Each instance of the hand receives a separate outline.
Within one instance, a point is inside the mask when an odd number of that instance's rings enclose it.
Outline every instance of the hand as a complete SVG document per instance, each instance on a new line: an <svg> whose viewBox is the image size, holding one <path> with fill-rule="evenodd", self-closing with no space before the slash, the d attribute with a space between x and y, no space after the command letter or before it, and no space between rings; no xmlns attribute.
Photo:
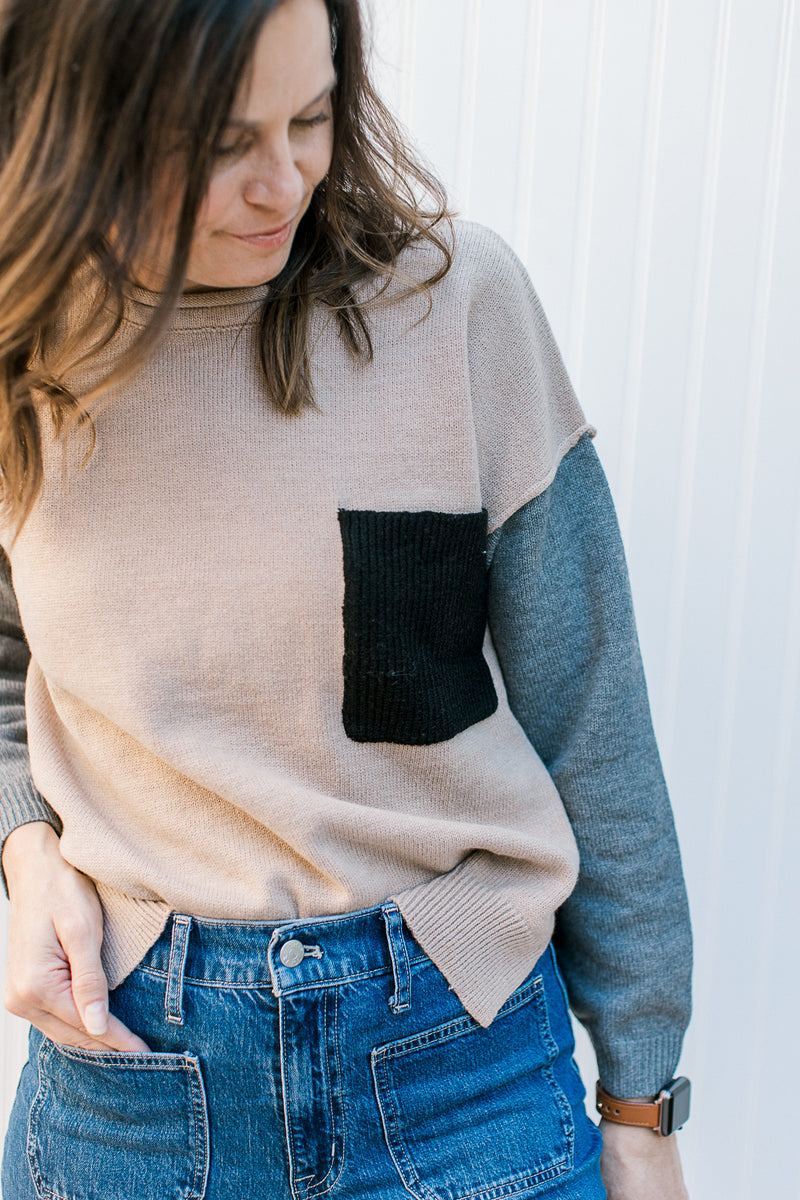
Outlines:
<svg viewBox="0 0 800 1200"><path fill-rule="evenodd" d="M7 1010L27 1020L55 1042L91 1050L148 1051L147 1045L108 1012L108 989L100 958L103 929L102 909L93 882L62 859L57 833L45 822L34 822L17 828L6 839L2 859L10 894L9 950L4 1000Z"/></svg>
<svg viewBox="0 0 800 1200"><path fill-rule="evenodd" d="M650 1130L601 1120L600 1127L603 1137L603 1147L600 1164L602 1177L609 1200L689 1200L683 1179L676 1136L662 1137Z"/></svg>

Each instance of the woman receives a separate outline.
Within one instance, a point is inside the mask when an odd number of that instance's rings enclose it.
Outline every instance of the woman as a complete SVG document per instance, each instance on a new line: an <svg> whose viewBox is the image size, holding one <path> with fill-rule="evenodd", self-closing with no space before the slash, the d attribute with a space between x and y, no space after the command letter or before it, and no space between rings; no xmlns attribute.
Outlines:
<svg viewBox="0 0 800 1200"><path fill-rule="evenodd" d="M2 429L4 589L4 870L12 905L6 1005L34 1026L5 1145L4 1198L207 1197L602 1197L599 1134L583 1111L560 967L575 1011L593 1034L604 1088L614 1097L604 1127L602 1176L612 1200L684 1196L674 1138L629 1125L672 1078L688 1013L688 927L678 851L651 727L618 532L590 435L525 272L502 241L479 227L448 222L440 187L412 159L365 76L356 0L18 0L3 7Z"/></svg>

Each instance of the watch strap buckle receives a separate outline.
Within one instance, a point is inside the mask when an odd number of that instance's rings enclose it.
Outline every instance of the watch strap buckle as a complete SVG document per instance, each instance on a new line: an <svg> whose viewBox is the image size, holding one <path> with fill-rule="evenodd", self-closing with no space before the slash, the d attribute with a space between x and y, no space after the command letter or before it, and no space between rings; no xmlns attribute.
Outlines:
<svg viewBox="0 0 800 1200"><path fill-rule="evenodd" d="M662 1090L653 1102L620 1100L604 1090L598 1080L596 1091L596 1109L601 1117L612 1122L650 1129L658 1135L667 1137L683 1126L689 1115L691 1085L687 1077L676 1077Z"/></svg>

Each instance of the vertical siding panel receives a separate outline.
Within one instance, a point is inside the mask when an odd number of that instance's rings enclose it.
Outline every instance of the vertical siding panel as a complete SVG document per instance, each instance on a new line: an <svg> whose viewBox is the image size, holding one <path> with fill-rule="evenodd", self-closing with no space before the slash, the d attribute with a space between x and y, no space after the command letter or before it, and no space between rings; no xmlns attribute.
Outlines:
<svg viewBox="0 0 800 1200"><path fill-rule="evenodd" d="M620 453L620 470L617 494L620 525L625 536L630 525L634 494L638 425L638 411L640 403L648 290L649 286L657 170L669 9L669 0L656 0L653 11L653 40L651 56L651 81L646 103L645 139L643 148L638 219L628 353L628 363L623 408L622 443Z"/></svg>
<svg viewBox="0 0 800 1200"><path fill-rule="evenodd" d="M775 741L774 767L769 776L770 809L766 815L768 831L759 909L759 926L762 932L755 954L754 971L756 983L751 1035L743 1063L743 1077L747 1083L741 1121L747 1136L742 1165L739 1200L749 1200L764 1190L776 1196L784 1171L780 1166L768 1188L764 1187L763 1162L779 1163L773 1152L790 1145L797 1125L793 1114L783 1121L785 1140L776 1137L774 1105L777 1090L773 1050L776 1028L770 1021L774 1001L777 960L784 950L787 916L793 930L796 910L781 908L782 874L790 841L790 817L797 802L797 777L792 768L800 740L800 510L796 516L793 560L794 566L787 622L784 671L779 685L780 715ZM793 1094L800 1057L795 1038L794 1050L790 1050L785 1079ZM789 1022L795 1025L798 990L795 970L795 985L787 1004ZM770 1133L778 1146L769 1145Z"/></svg>
<svg viewBox="0 0 800 1200"><path fill-rule="evenodd" d="M622 405L628 370L628 344L635 273L636 231L641 214L641 166L647 114L646 103L650 81L653 33L653 18L650 4L642 5L635 0L607 0L604 19L602 75L597 97L597 153L593 167L591 235L580 367L580 395L599 432L598 447L615 493L619 485L622 436ZM581 150L580 127L573 134L561 117L555 122L553 107L543 105L540 124L562 129L566 145L563 158L571 151L571 141ZM583 4L587 47L582 36L575 36L574 58L588 62L594 12L590 3ZM562 247L563 267L572 273L573 246ZM553 188L553 181L540 178L537 202ZM578 375L567 338L565 342L569 367ZM579 154L574 187L579 201L580 158ZM542 250L530 263L538 274ZM572 208L564 203L565 221ZM539 235L546 246L546 229Z"/></svg>
<svg viewBox="0 0 800 1200"><path fill-rule="evenodd" d="M475 121L473 129L473 167L470 179L469 210L473 218L495 229L508 240L513 240L517 201L517 192L522 132L525 121L526 34L530 26L529 0L503 0L502 19L497 19L496 12L483 5L481 18L475 91ZM497 66L501 61L503 65L502 77L498 78Z"/></svg>
<svg viewBox="0 0 800 1200"><path fill-rule="evenodd" d="M403 67L402 84L399 101L399 114L402 120L410 129L413 125L415 113L414 109L416 74L416 53L419 0L405 0L402 40L402 57Z"/></svg>
<svg viewBox="0 0 800 1200"><path fill-rule="evenodd" d="M530 251L531 210L533 206L537 116L538 112L539 86L543 22L543 0L530 0L527 29L522 101L522 117L517 162L516 198L513 241L523 261L528 259Z"/></svg>
<svg viewBox="0 0 800 1200"><path fill-rule="evenodd" d="M580 140L584 114L585 65L588 53L590 0L547 0L542 7L541 49L538 61L538 119L536 133L535 195L529 216L529 250L527 260L559 343L565 344L569 322L569 281L574 250L572 241L577 203Z"/></svg>
<svg viewBox="0 0 800 1200"><path fill-rule="evenodd" d="M673 756L682 642L685 618L691 529L696 516L694 508L701 407L703 395L705 348L708 324L715 222L717 208L732 0L720 0L706 141L706 166L702 187L700 228L691 312L681 454L666 643L665 674L659 729L664 763L671 763Z"/></svg>
<svg viewBox="0 0 800 1200"><path fill-rule="evenodd" d="M571 269L570 292L570 310L566 343L563 348L578 394L582 392L582 370L592 227L600 116L600 97L602 78L606 20L607 0L593 0L591 30L588 50L577 202L573 238L574 248Z"/></svg>
<svg viewBox="0 0 800 1200"><path fill-rule="evenodd" d="M365 36L369 48L372 77L382 97L393 110L399 114L402 80L394 52L395 48L402 44L402 23L405 11L405 0L364 0Z"/></svg>
<svg viewBox="0 0 800 1200"><path fill-rule="evenodd" d="M476 118L481 0L466 0L465 9L461 96L461 104L456 165L455 192L458 205L465 210L469 207L473 166L474 133Z"/></svg>

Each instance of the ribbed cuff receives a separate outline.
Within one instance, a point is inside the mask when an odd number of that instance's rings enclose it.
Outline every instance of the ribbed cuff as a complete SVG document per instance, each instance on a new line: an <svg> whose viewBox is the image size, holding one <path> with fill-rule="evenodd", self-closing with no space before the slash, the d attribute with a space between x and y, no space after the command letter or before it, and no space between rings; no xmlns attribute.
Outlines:
<svg viewBox="0 0 800 1200"><path fill-rule="evenodd" d="M6 840L10 833L21 826L33 822L42 821L51 825L60 837L62 830L62 824L57 814L37 790L30 779L20 780L5 777L0 794L0 857ZM8 896L8 887L4 872L0 871L5 896Z"/></svg>
<svg viewBox="0 0 800 1200"><path fill-rule="evenodd" d="M655 1095L674 1077L682 1046L683 1033L678 1031L663 1034L648 1040L615 1041L603 1047L595 1046L600 1081L607 1092L621 1099Z"/></svg>

